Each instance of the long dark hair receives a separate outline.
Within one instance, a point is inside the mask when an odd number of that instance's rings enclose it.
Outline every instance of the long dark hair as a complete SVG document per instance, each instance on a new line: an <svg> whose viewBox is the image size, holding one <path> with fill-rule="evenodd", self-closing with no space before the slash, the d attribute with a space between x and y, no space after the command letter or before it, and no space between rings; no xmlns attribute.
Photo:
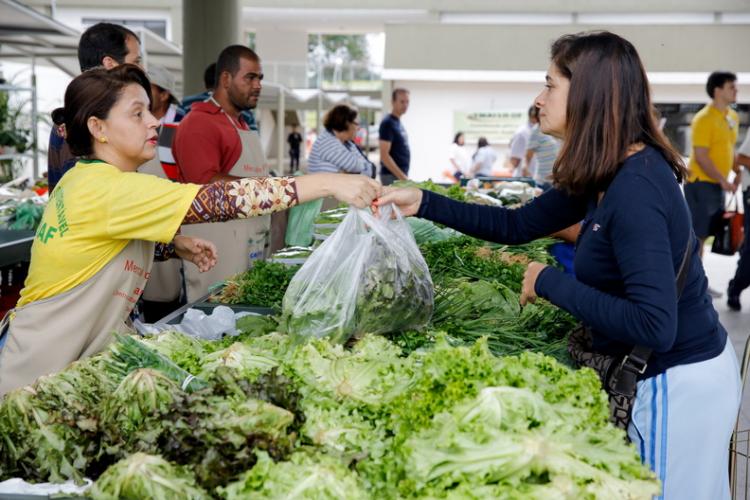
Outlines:
<svg viewBox="0 0 750 500"><path fill-rule="evenodd" d="M489 146L489 144L488 140L484 137L479 137L478 140L477 149L473 155L472 154L472 159L473 161L476 157L480 149L484 147Z"/></svg>
<svg viewBox="0 0 750 500"><path fill-rule="evenodd" d="M686 175L686 169L680 156L660 130L653 117L649 86L646 74L636 49L630 42L610 32L589 32L563 36L553 43L551 50L552 62L560 73L571 82L567 101L565 138L555 163L553 177L555 185L574 195L605 191L626 158L629 146L638 143L649 145L661 152L680 183Z"/></svg>
<svg viewBox="0 0 750 500"><path fill-rule="evenodd" d="M125 64L109 69L95 69L84 72L73 80L66 89L64 100L65 108L58 108L51 113L55 125L65 125L65 137L72 153L77 156L88 156L92 154L93 150L92 144L94 139L91 135L88 126L88 119L93 116L102 119L106 119L110 111L116 104L126 86L133 84L140 85L145 90L148 97L151 102L151 90L149 80L141 69L131 64Z"/></svg>

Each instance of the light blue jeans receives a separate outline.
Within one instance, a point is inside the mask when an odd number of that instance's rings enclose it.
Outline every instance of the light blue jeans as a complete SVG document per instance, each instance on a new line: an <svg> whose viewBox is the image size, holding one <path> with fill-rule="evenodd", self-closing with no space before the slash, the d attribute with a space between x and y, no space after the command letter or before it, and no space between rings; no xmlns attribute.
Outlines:
<svg viewBox="0 0 750 500"><path fill-rule="evenodd" d="M674 500L730 500L728 473L729 443L736 421L741 400L741 384L738 364L732 341L729 338L721 355L707 361L677 366L669 369L664 373L638 382L632 420L627 434L640 452L642 461L654 471L662 483L663 492L659 499Z"/></svg>

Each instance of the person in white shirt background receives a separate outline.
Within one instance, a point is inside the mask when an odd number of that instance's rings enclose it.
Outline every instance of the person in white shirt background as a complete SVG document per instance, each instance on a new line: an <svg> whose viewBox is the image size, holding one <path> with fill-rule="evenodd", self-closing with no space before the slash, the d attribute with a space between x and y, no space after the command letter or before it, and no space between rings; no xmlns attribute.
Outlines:
<svg viewBox="0 0 750 500"><path fill-rule="evenodd" d="M532 105L528 111L528 121L517 129L510 141L510 164L513 170L513 176L518 177L522 175L528 143L532 130L538 123L538 118L535 105ZM532 173L536 171L536 159L533 159L529 169Z"/></svg>
<svg viewBox="0 0 750 500"><path fill-rule="evenodd" d="M450 147L449 154L449 159L453 170L451 174L453 178L460 181L460 179L467 176L471 167L471 158L468 152L465 148L465 138L463 132L457 132Z"/></svg>
<svg viewBox="0 0 750 500"><path fill-rule="evenodd" d="M494 164L497 159L497 155L485 137L480 137L478 140L477 150L472 157L473 164L470 173L470 177L491 176Z"/></svg>

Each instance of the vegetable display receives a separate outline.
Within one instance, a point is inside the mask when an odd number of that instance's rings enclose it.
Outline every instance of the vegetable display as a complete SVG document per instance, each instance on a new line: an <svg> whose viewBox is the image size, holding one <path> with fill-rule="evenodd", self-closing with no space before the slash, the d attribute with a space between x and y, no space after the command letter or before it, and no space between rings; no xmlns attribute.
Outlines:
<svg viewBox="0 0 750 500"><path fill-rule="evenodd" d="M406 262L406 277L399 277L402 256L376 240L368 246L372 262L358 273L350 322L332 336L323 327L343 304L333 289L309 287L318 307L302 315L292 316L285 298L280 317L246 316L238 320L239 335L210 342L170 331L146 338L117 335L110 349L6 395L0 402L0 480L18 476L33 482L95 479L86 496L95 499L133 498L240 499L369 499L392 498L439 499L649 499L660 493L660 484L619 429L609 423L608 401L596 374L589 369L573 370L566 365L565 334L573 323L569 314L542 300L522 308L518 299L525 266L532 260L553 264L546 251L550 239L516 247L487 244L428 223L410 224L419 239L424 268ZM298 294L293 276L302 276L300 268L261 262L218 295L223 300L258 300L261 294L278 308L282 293ZM343 253L324 274L329 279L353 282ZM320 214L320 224L339 223L346 209ZM335 232L319 248L331 247ZM430 295L419 290L429 279Z"/></svg>
<svg viewBox="0 0 750 500"><path fill-rule="evenodd" d="M165 363L145 368L112 362L124 339L105 353L72 365L69 369L9 394L0 405L0 441L4 457L0 478L18 475L39 481L94 478L93 498L112 498L122 491L155 498L173 491L179 497L339 498L342 489L354 498L474 498L489 497L546 498L553 493L562 498L650 498L660 488L620 430L608 424L608 405L596 375L590 370L573 371L547 356L525 352L518 356L495 357L484 338L470 346L454 346L440 333L431 348L406 355L397 345L381 336L368 335L349 348L321 339L296 345L287 335L246 336L228 348L212 349L213 341L199 341L201 349L173 338L137 341L146 351L156 346L176 356L179 346L201 354L197 364L207 387L189 394L171 377L172 367ZM47 412L54 398L50 386L65 391L64 412L54 415ZM79 425L57 425L66 415ZM19 447L13 460L9 460L10 445ZM81 384L67 385L76 378Z"/></svg>

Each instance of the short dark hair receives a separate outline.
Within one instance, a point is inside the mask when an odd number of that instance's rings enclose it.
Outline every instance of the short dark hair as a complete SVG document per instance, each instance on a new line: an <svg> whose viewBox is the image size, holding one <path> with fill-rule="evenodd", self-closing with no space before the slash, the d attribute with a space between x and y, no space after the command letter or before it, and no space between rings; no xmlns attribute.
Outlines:
<svg viewBox="0 0 750 500"><path fill-rule="evenodd" d="M528 113L528 117L537 120L539 119L539 108L536 107L536 105L533 105L529 108Z"/></svg>
<svg viewBox="0 0 750 500"><path fill-rule="evenodd" d="M706 90L708 95L713 99L715 90L717 88L721 88L728 82L735 82L737 78L736 74L726 71L714 71L709 75L706 86Z"/></svg>
<svg viewBox="0 0 750 500"><path fill-rule="evenodd" d="M57 124L62 117L65 127L65 137L72 153L76 156L90 156L93 152L93 139L88 128L88 119L93 116L102 119L106 119L110 111L116 104L126 86L133 84L140 85L145 90L150 102L151 96L150 82L144 72L136 66L131 64L124 64L108 70L101 68L94 69L84 72L73 80L66 89L64 100L64 108L53 110L53 119Z"/></svg>
<svg viewBox="0 0 750 500"><path fill-rule="evenodd" d="M489 143L487 138L485 137L479 137L478 140L477 147L478 149L481 148L489 146Z"/></svg>
<svg viewBox="0 0 750 500"><path fill-rule="evenodd" d="M347 130L350 123L353 123L356 119L358 115L358 110L346 104L340 104L333 107L324 117L324 127L331 132L335 131L342 132Z"/></svg>
<svg viewBox="0 0 750 500"><path fill-rule="evenodd" d="M127 43L127 37L134 37L140 44L140 40L136 34L123 26L105 22L101 22L89 27L81 36L78 47L78 58L81 71L85 71L102 65L103 58L109 56L120 64L124 63L128 52Z"/></svg>
<svg viewBox="0 0 750 500"><path fill-rule="evenodd" d="M680 183L686 174L686 169L680 156L659 129L653 115L649 85L645 70L634 46L628 41L610 32L597 31L562 36L552 44L551 59L556 68L570 83L566 112L566 129L564 141L553 168L553 178L555 185L572 194L578 195L605 191L619 170L631 145L641 143L652 147L660 152Z"/></svg>
<svg viewBox="0 0 750 500"><path fill-rule="evenodd" d="M233 77L239 70L241 57L252 61L259 62L261 58L251 49L242 45L232 45L223 49L218 58L216 64L214 86L219 82L220 76L224 71L229 72Z"/></svg>
<svg viewBox="0 0 750 500"><path fill-rule="evenodd" d="M395 88L392 92L392 102L396 100L399 94L408 94L411 92L407 89L403 88Z"/></svg>
<svg viewBox="0 0 750 500"><path fill-rule="evenodd" d="M216 64L215 62L207 66L204 72L203 80L204 82L204 86L206 89L213 90L216 86Z"/></svg>

